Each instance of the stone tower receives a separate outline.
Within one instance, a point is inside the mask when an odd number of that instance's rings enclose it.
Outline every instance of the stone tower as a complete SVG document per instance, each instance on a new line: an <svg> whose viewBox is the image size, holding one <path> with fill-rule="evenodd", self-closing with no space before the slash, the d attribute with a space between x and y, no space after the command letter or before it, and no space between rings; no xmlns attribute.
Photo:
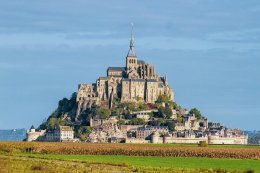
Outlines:
<svg viewBox="0 0 260 173"><path fill-rule="evenodd" d="M137 57L134 50L134 43L133 28L133 24L132 26L131 36L130 43L130 48L127 55L126 60L126 69L127 77L130 79L137 79L139 76L137 72L138 62Z"/></svg>
<svg viewBox="0 0 260 173"><path fill-rule="evenodd" d="M96 83L86 84L80 84L78 89L77 96L77 102L78 106L77 113L77 117L83 112L94 105L108 105L111 109L113 106L113 99L115 99L122 103L125 102L142 102L154 104L160 95L165 94L172 100L174 100L174 95L173 91L169 85L166 77L163 77L156 74L154 66L142 60L138 59L135 52L134 47L134 40L133 27L132 25L129 50L126 57L125 67L108 67L107 71L106 76L102 76L97 79Z"/></svg>

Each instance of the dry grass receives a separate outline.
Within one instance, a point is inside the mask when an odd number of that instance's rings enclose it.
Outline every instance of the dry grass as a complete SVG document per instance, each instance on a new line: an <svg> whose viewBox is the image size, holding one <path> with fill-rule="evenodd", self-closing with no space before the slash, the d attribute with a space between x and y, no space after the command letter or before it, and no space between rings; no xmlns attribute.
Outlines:
<svg viewBox="0 0 260 173"><path fill-rule="evenodd" d="M117 173L122 172L131 172L131 168L129 167L124 167L107 164L91 164L78 162L68 161L53 160L35 159L17 158L10 156L8 157L0 158L0 172L3 173L8 173L12 172L19 173L33 173L37 172L52 173L85 173L92 172L96 173L100 172L109 173L113 172Z"/></svg>
<svg viewBox="0 0 260 173"><path fill-rule="evenodd" d="M140 156L145 156L184 157L197 157L220 158L225 158L248 159L260 159L260 148L223 148L219 147L217 148L213 148L205 147L207 148L195 147L185 147L163 146L135 144L106 144L74 143L40 143L35 142L31 143L25 142L0 142L0 153L10 154L25 153L51 154L71 154L94 155L117 155Z"/></svg>

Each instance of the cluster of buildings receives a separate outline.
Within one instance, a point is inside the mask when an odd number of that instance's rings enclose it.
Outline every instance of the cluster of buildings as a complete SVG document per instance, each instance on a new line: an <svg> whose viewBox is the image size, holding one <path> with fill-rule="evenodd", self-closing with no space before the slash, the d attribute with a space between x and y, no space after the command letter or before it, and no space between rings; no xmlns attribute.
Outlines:
<svg viewBox="0 0 260 173"><path fill-rule="evenodd" d="M168 126L137 125L119 125L114 117L110 122L108 118L108 120L98 124L93 124L93 130L88 137L88 142L113 142L136 143L153 143L157 144L170 143L177 143L196 144L201 141L205 141L210 144L247 144L248 136L243 134L243 132L238 129L229 129L219 123L208 122L207 119L198 119L193 115L188 116L183 116L183 123L176 123L175 131L170 131Z"/></svg>
<svg viewBox="0 0 260 173"><path fill-rule="evenodd" d="M32 126L28 131L27 129L26 137L26 141L38 141L55 142L74 142L78 140L74 138L74 131L72 127L68 126L59 126L59 127L55 129L50 131L44 130L37 130Z"/></svg>
<svg viewBox="0 0 260 173"><path fill-rule="evenodd" d="M107 142L114 143L152 143L156 144L177 143L195 144L201 141L205 141L210 144L247 144L248 139L247 135L245 135L238 129L229 129L219 123L206 122L208 120L195 120L193 115L189 117L185 122L181 124L177 124L173 132L169 130L168 126L137 125L119 125L117 117L112 117L106 120L100 119L92 119L91 127L92 129L91 133L89 133L85 142L100 143L100 142L107 143ZM60 142L76 142L80 139L75 138L73 128L68 126L59 126L58 128L51 131L41 130L37 131L34 127L27 131L27 141L37 141ZM200 125L193 125L198 124Z"/></svg>
<svg viewBox="0 0 260 173"><path fill-rule="evenodd" d="M190 115L187 110L178 110L181 115L182 120L177 122L177 110L173 109L171 118L169 120L175 123L174 131L170 131L168 126L138 125L118 125L119 117L111 117L107 119L90 119L91 132L87 135L87 142L114 142L137 143L198 143L201 141L206 141L210 144L247 144L247 137L239 129L229 129L217 123L212 123L204 118L197 119L194 115ZM142 102L146 104L154 104L160 95L166 95L170 100L174 101L174 94L172 88L170 87L166 76L162 77L156 74L154 66L149 64L142 60L138 60L134 48L134 39L132 32L130 42L130 48L127 55L124 67L108 67L106 76L97 78L96 83L86 84L79 84L76 98L77 106L75 124L80 123L79 118L82 112L94 105L107 105L108 108L112 108L114 98L121 103L130 102ZM42 130L38 131L33 128L27 131L27 141L53 141L70 142L75 141L73 128L68 126L59 126L58 128L51 131ZM153 120L149 113L159 111L155 109L153 110L131 112L133 118L142 119L147 124ZM125 120L127 124L131 120Z"/></svg>

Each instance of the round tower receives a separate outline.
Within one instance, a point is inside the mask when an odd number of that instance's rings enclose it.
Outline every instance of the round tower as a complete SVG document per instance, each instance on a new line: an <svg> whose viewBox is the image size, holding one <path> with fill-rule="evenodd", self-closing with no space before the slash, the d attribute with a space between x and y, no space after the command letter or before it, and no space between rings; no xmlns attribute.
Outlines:
<svg viewBox="0 0 260 173"><path fill-rule="evenodd" d="M152 135L151 139L151 143L157 144L158 142L159 144L159 134L156 130Z"/></svg>

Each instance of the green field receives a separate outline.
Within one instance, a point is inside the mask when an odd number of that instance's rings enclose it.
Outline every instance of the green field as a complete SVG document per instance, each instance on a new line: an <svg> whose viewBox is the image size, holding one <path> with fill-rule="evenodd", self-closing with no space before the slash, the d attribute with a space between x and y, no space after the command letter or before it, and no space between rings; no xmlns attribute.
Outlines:
<svg viewBox="0 0 260 173"><path fill-rule="evenodd" d="M260 173L260 150L259 146L234 145L210 145L207 147L198 147L198 145L192 144L154 144L150 145L146 144L107 144L99 143L95 144L83 143L70 143L22 142L0 142L0 173L19 172L32 173L36 172L65 173L71 173L102 172L106 173L135 172L140 172L145 173L152 172L193 173ZM174 155L169 155L170 152Z"/></svg>
<svg viewBox="0 0 260 173"><path fill-rule="evenodd" d="M84 161L90 163L107 163L132 166L140 168L167 168L195 170L202 169L208 169L206 170L215 169L224 169L231 172L236 170L239 171L253 170L256 172L260 172L260 160L250 160L232 159L228 159L220 158L222 159L214 158L195 158L167 157L147 156L143 157L137 156L139 157L131 156L112 156L104 155L100 156L88 155L60 155L46 154L48 155L40 154L28 154L23 156L33 158L39 158L59 160L80 161L80 162Z"/></svg>

